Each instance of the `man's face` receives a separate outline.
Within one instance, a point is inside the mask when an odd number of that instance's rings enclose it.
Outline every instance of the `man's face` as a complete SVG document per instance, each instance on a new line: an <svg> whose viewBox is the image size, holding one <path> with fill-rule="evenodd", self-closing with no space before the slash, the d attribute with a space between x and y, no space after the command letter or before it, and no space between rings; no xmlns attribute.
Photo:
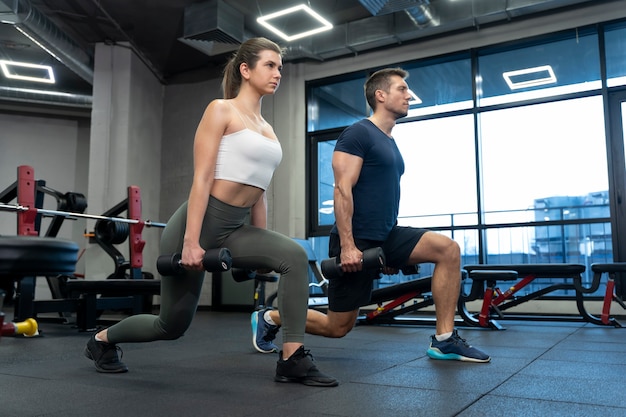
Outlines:
<svg viewBox="0 0 626 417"><path fill-rule="evenodd" d="M392 76L389 91L385 93L385 103L384 103L386 110L396 115L396 119L404 117L408 114L409 104L411 97L407 83L401 76Z"/></svg>

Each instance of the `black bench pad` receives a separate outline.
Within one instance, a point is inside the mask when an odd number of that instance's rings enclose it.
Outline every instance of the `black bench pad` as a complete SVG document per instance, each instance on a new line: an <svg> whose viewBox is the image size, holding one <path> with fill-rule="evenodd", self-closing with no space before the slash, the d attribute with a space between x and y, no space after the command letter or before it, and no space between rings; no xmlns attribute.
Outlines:
<svg viewBox="0 0 626 417"><path fill-rule="evenodd" d="M463 267L469 274L474 270L479 270L514 271L521 275L536 275L543 278L566 278L584 273L586 268L585 265L579 264L487 264L485 265L466 265Z"/></svg>
<svg viewBox="0 0 626 417"><path fill-rule="evenodd" d="M598 263L591 264L591 268L593 272L600 273L606 272L609 273L622 272L626 272L626 263L616 262L618 263L608 263L604 264Z"/></svg>
<svg viewBox="0 0 626 417"><path fill-rule="evenodd" d="M108 295L117 295L146 294L160 294L160 280L144 279L121 279L91 280L73 279L66 282L66 287L69 292L85 294L96 294L105 293Z"/></svg>

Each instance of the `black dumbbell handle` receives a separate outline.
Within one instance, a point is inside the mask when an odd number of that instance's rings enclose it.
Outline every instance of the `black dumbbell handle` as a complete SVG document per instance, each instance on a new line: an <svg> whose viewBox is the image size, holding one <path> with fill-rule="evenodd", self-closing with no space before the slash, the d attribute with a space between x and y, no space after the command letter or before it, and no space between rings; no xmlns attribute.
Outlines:
<svg viewBox="0 0 626 417"><path fill-rule="evenodd" d="M363 250L363 256L361 260L365 269L382 268L386 262L384 253L380 247ZM341 264L338 257L334 257L322 261L322 271L327 278L330 279L335 276L340 276L344 273L341 269Z"/></svg>
<svg viewBox="0 0 626 417"><path fill-rule="evenodd" d="M364 268L368 269L377 267L381 268L385 266L386 261L384 253L380 247L376 247L374 248L367 249L362 252L361 264L362 263ZM341 263L336 261L340 258L336 257L330 259L335 259L337 266L341 267Z"/></svg>
<svg viewBox="0 0 626 417"><path fill-rule="evenodd" d="M206 251L202 259L203 268L208 272L228 271L231 267L232 259L230 252L227 248L219 248L217 249L211 249ZM181 253L176 253L171 255L161 255L157 261L157 269L161 275L173 275L182 273L184 268L181 262Z"/></svg>

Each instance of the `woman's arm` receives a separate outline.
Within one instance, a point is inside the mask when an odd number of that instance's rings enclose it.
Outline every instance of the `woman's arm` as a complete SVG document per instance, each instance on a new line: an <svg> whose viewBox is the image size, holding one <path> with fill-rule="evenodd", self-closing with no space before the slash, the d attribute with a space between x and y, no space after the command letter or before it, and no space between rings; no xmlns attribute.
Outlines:
<svg viewBox="0 0 626 417"><path fill-rule="evenodd" d="M266 194L264 191L263 193L256 203L252 206L251 211L251 225L264 229L267 228L267 213Z"/></svg>
<svg viewBox="0 0 626 417"><path fill-rule="evenodd" d="M188 200L187 218L182 255L182 263L186 268L202 270L202 258L205 251L200 245L200 234L214 178L219 145L230 119L230 108L224 100L214 100L207 107L196 131L193 151L194 171L193 180Z"/></svg>

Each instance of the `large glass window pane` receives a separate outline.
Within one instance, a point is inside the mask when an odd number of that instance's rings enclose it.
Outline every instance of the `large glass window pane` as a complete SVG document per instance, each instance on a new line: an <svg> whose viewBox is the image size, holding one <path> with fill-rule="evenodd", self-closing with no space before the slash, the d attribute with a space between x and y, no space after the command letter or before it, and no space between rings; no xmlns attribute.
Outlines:
<svg viewBox="0 0 626 417"><path fill-rule="evenodd" d="M608 180L602 96L584 98L481 113L481 146L482 150L485 222L489 224L511 222L554 220L567 220L567 216L573 215L569 210L576 210L582 205L603 205L608 188ZM578 210L576 216L598 217L596 212ZM541 209L550 208L549 219L543 212L537 213L534 208Z"/></svg>
<svg viewBox="0 0 626 417"><path fill-rule="evenodd" d="M392 132L405 161L405 172L402 178L399 223L406 226L425 227L444 227L477 224L477 200L475 166L474 126L472 114L452 117L398 124Z"/></svg>
<svg viewBox="0 0 626 417"><path fill-rule="evenodd" d="M415 97L410 106L408 117L421 115L434 114L471 108L473 106L472 93L471 64L470 58L450 61L417 66L403 65L402 67L410 73L407 82Z"/></svg>
<svg viewBox="0 0 626 417"><path fill-rule="evenodd" d="M332 169L332 154L337 140L318 142L318 200L319 204L318 211L318 226L328 226L333 224L335 219L334 214L334 177Z"/></svg>
<svg viewBox="0 0 626 417"><path fill-rule="evenodd" d="M625 154L625 161L626 159L626 102L622 102L621 105L622 125L622 132L624 144Z"/></svg>
<svg viewBox="0 0 626 417"><path fill-rule="evenodd" d="M626 27L622 26L623 27L607 29L605 33L606 66L607 76L607 85L610 87L622 85L626 85Z"/></svg>
<svg viewBox="0 0 626 417"><path fill-rule="evenodd" d="M308 91L307 103L308 123L307 129L310 132L339 127L347 126L365 117L369 116L369 112L366 101L364 97L364 86L365 80L364 76L338 82L321 85L311 85Z"/></svg>
<svg viewBox="0 0 626 417"><path fill-rule="evenodd" d="M489 225L499 225L515 223L545 223L545 226L488 229L485 245L489 263L543 262L550 263L559 262L582 263L588 266L593 262L608 262L612 257L607 165L602 100L600 96L488 112L481 114L481 139L484 222ZM596 219L598 223L573 224L584 219Z"/></svg>
<svg viewBox="0 0 626 417"><path fill-rule="evenodd" d="M486 54L478 58L477 93L478 102L481 107L532 99L554 96L569 93L593 90L601 88L600 77L600 65L597 35L593 33L583 33L576 31L568 38L549 43L534 45L522 48Z"/></svg>

